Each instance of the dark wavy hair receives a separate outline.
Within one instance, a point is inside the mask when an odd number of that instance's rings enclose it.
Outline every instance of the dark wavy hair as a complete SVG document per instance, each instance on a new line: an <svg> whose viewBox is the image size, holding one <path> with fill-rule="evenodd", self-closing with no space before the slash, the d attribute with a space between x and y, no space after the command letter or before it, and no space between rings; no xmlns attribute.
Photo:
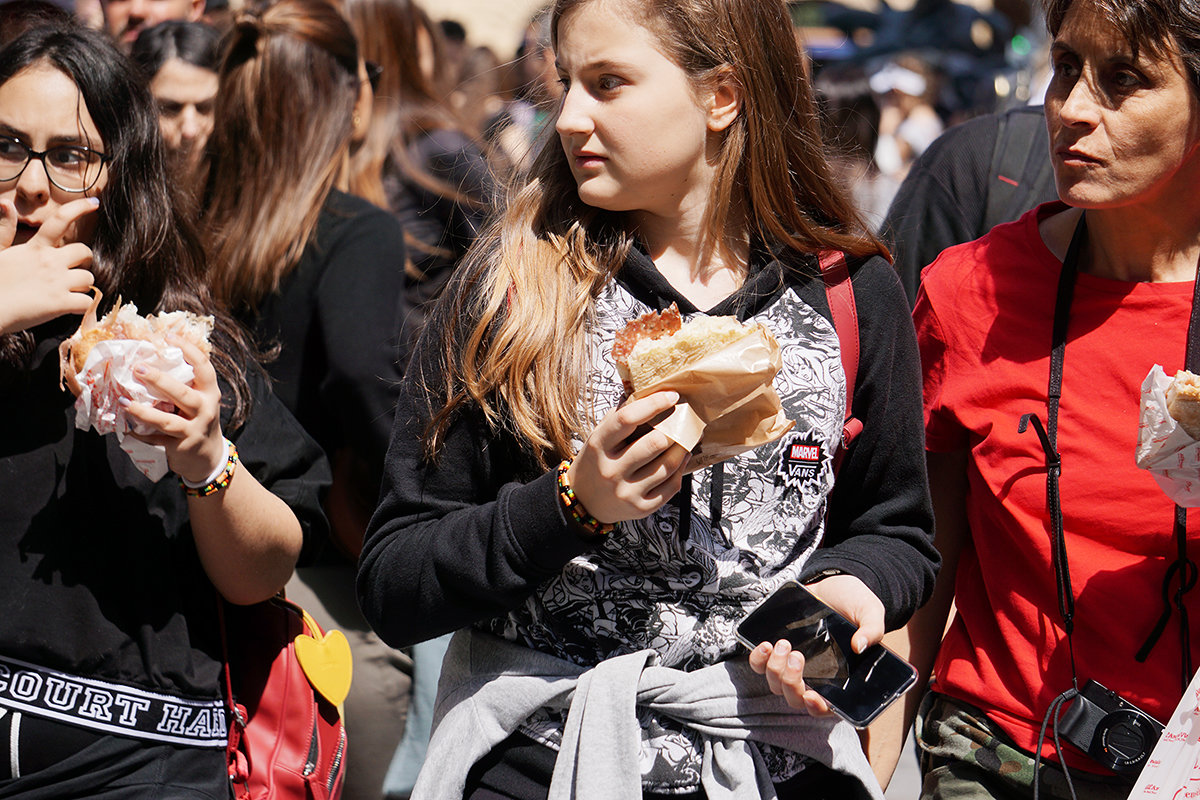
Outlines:
<svg viewBox="0 0 1200 800"><path fill-rule="evenodd" d="M220 32L214 27L200 21L167 20L141 32L134 42L129 55L148 80L156 76L166 62L174 58L194 66L216 73L219 67L221 38Z"/></svg>
<svg viewBox="0 0 1200 800"><path fill-rule="evenodd" d="M74 81L103 141L93 144L108 155L108 181L103 190L92 247L95 284L103 293L106 308L119 297L146 313L181 309L215 316L212 359L217 373L231 387L234 425L244 419L250 404L244 369L256 364L243 330L213 302L205 283L203 247L191 222L184 215L167 173L155 102L140 74L105 34L77 25L30 29L0 50L0 86L28 67L45 63ZM31 331L6 336L10 341L0 345L0 358L14 366L27 362L35 344Z"/></svg>
<svg viewBox="0 0 1200 800"><path fill-rule="evenodd" d="M1100 14L1114 25L1126 39L1134 56L1143 50L1155 56L1163 56L1175 49L1180 55L1193 91L1200 96L1200 3L1196 0L1139 0L1133 3L1126 0L1088 0ZM1076 0L1043 0L1047 29L1052 36L1057 36L1067 14Z"/></svg>

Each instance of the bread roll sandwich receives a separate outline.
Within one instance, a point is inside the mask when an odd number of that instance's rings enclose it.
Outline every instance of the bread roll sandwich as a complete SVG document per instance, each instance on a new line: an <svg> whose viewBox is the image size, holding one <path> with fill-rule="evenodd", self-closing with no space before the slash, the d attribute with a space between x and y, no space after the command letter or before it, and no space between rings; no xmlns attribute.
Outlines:
<svg viewBox="0 0 1200 800"><path fill-rule="evenodd" d="M1200 376L1188 371L1181 370L1177 372L1166 392L1167 409L1172 418L1176 420L1186 433L1194 439L1200 439Z"/></svg>
<svg viewBox="0 0 1200 800"><path fill-rule="evenodd" d="M103 341L135 340L149 342L160 352L168 346L167 337L173 334L194 344L206 354L212 350L209 341L214 321L212 316L204 316L185 311L177 311L141 316L134 304L124 304L118 299L116 306L98 320L96 312L103 295L97 288L93 303L75 334L60 345L60 380L77 398L82 392L82 381L89 356L96 345Z"/></svg>
<svg viewBox="0 0 1200 800"><path fill-rule="evenodd" d="M761 326L741 323L733 316L695 317L684 324L676 304L660 312L649 312L633 320L615 337L612 355L627 392L632 394L699 361L706 356L756 332Z"/></svg>

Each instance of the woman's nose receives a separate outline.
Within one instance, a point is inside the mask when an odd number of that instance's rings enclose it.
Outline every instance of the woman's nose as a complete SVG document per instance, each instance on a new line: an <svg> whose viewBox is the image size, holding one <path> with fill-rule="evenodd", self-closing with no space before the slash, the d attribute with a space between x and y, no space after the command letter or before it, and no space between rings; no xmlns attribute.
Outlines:
<svg viewBox="0 0 1200 800"><path fill-rule="evenodd" d="M1072 85L1059 110L1059 115L1065 125L1095 125L1098 120L1099 101L1091 83L1086 77L1081 75Z"/></svg>
<svg viewBox="0 0 1200 800"><path fill-rule="evenodd" d="M559 114L556 123L556 129L560 136L565 136L590 133L594 126L589 110L590 102L587 92L577 85L570 85L563 93Z"/></svg>

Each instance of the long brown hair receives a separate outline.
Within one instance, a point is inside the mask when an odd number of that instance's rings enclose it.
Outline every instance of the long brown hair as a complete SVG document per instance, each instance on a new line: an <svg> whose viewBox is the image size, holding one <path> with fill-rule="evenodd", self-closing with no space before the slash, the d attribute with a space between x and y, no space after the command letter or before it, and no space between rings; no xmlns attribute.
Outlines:
<svg viewBox="0 0 1200 800"><path fill-rule="evenodd" d="M410 156L408 148L422 133L440 130L454 130L474 138L481 152L488 153L489 149L446 102L445 78L438 71L443 60L440 54L444 47L439 29L413 0L341 0L343 9L358 37L363 58L378 65L381 69L375 91L371 120L364 140L351 156L350 179L351 191L386 209L388 204L380 178L386 161L392 163L405 178L427 190L468 208L484 208L485 198L472 196L430 174ZM427 48L435 71L428 75L421 64L422 46ZM418 251L429 246L406 236L407 243Z"/></svg>
<svg viewBox="0 0 1200 800"><path fill-rule="evenodd" d="M217 296L236 306L256 307L296 265L315 228L322 205L344 170L352 129L352 115L359 88L357 42L346 20L326 0L281 0L259 12L240 15L230 35L221 67L213 132L208 141L209 170L203 223L210 252L212 283Z"/></svg>
<svg viewBox="0 0 1200 800"><path fill-rule="evenodd" d="M437 371L424 376L432 408L426 451L434 456L454 415L470 402L479 405L492 428L510 430L542 465L571 452L571 440L583 431L580 407L585 387L588 329L597 295L619 270L634 242L628 216L583 204L558 139L550 129L522 186L512 193L506 211L468 253L456 291L446 293L426 331L439 338ZM731 253L754 236L774 249L805 253L834 248L855 257L886 253L833 178L823 149L812 91L789 17L781 0L649 0L623 4L656 34L664 51L700 88L731 78L742 88L741 112L724 134L704 228L710 249ZM554 43L563 17L592 0L558 0L553 11Z"/></svg>

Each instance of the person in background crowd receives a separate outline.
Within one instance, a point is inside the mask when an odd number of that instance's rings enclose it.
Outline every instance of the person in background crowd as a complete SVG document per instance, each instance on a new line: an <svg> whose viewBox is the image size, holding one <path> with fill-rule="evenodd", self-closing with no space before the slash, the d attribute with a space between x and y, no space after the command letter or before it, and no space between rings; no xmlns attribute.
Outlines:
<svg viewBox="0 0 1200 800"><path fill-rule="evenodd" d="M937 95L937 85L935 72L923 59L913 54L900 54L870 76L869 85L879 104L880 114L873 160L880 171L898 184L905 176L912 161L921 155L943 131L945 126L934 105Z"/></svg>
<svg viewBox="0 0 1200 800"><path fill-rule="evenodd" d="M998 223L1012 221L1034 207L1057 198L1042 106L1023 106L1001 113L983 115L949 128L913 163L879 227L894 256L893 264L911 302L915 302L922 270L948 247L980 238Z"/></svg>
<svg viewBox="0 0 1200 800"><path fill-rule="evenodd" d="M401 343L402 359L406 360L432 302L436 299L483 223L492 203L493 188L501 166L488 160L486 144L475 138L434 88L439 82L421 56L425 39L437 37L425 14L412 0L343 0L343 8L358 36L364 57L378 67L378 86L364 140L352 157L351 189L393 212L403 226L409 244L406 289L413 312L407 317Z"/></svg>
<svg viewBox="0 0 1200 800"><path fill-rule="evenodd" d="M462 23L452 19L443 19L438 21L437 28L443 45L440 69L446 74L447 86L454 87L460 80L461 66L468 49L467 42L467 32Z"/></svg>
<svg viewBox="0 0 1200 800"><path fill-rule="evenodd" d="M490 207L492 176L484 142L474 138L435 88L441 81L429 70L439 63L422 56L430 50L437 51L440 32L412 0L343 0L343 9L359 37L363 58L378 66L377 89L366 137L352 158L351 190L392 211L404 228L409 255L405 283L410 310L400 337L401 362L406 362L431 304L435 301L480 228ZM402 741L385 756L391 763L384 786L389 796L404 797L411 790L424 755L440 663L448 640L415 643L411 648L413 690ZM380 750L389 742L377 739Z"/></svg>
<svg viewBox="0 0 1200 800"><path fill-rule="evenodd" d="M1130 703L1163 723L1170 717L1200 655L1186 612L1195 567L1185 556L1196 531L1148 473L1135 465L1141 384L1156 363L1172 374L1184 366L1189 332L1197 329L1195 291L1200 245L1200 206L1193 198L1200 165L1200 8L1193 0L1132 4L1115 0L1051 0L1045 4L1054 73L1043 105L1058 202L1044 204L972 243L949 248L925 270L914 311L925 373L927 459L944 567L934 598L891 643L934 679L917 715L927 798L1128 798L1137 747L1105 762L1103 748L1092 748L1097 726L1067 724L1086 704ZM899 749L904 727L896 724L888 741ZM951 600L957 611L943 637ZM1096 695L1093 680L1114 694Z"/></svg>
<svg viewBox="0 0 1200 800"><path fill-rule="evenodd" d="M534 155L539 138L548 131L548 125L562 92L555 70L555 57L551 46L550 25L550 5L533 14L508 73L509 91L513 98L506 103L503 111L488 124L486 132L488 139L498 147L512 164L519 168L528 167Z"/></svg>
<svg viewBox="0 0 1200 800"><path fill-rule="evenodd" d="M71 13L58 5L44 0L9 0L0 4L0 47L15 38L29 28L46 25L69 23L73 21Z"/></svg>
<svg viewBox="0 0 1200 800"><path fill-rule="evenodd" d="M101 0L105 28L127 53L135 40L142 31L168 20L198 21L204 12L205 0Z"/></svg>
<svg viewBox="0 0 1200 800"><path fill-rule="evenodd" d="M353 601L354 560L370 510L377 496L399 379L398 339L407 309L404 292L405 234L392 214L344 191L349 185L350 146L370 122L371 94L366 68L349 24L334 6L322 0L280 0L258 12L241 14L230 34L221 68L213 130L208 143L208 175L202 217L214 290L277 356L268 365L277 394L324 449L333 467L333 484L325 503L333 531L333 544L318 563L298 571L287 592L325 627L338 627L348 636L355 658L355 676L346 705L347 732L352 741L343 793L346 798L378 797L383 770L401 732L409 682L383 654ZM385 749L382 766L372 752Z"/></svg>
<svg viewBox="0 0 1200 800"><path fill-rule="evenodd" d="M160 126L171 162L171 172L191 196L198 197L199 191L197 172L212 125L218 80L217 71L219 57L220 35L216 29L204 23L171 20L141 31L132 48L131 57L149 81L151 91L158 103Z"/></svg>
<svg viewBox="0 0 1200 800"><path fill-rule="evenodd" d="M898 186L893 177L881 173L874 160L880 110L869 86L866 70L855 64L828 65L820 71L814 82L822 112L823 135L831 152L835 177L849 188L856 206L873 228L882 218Z"/></svg>
<svg viewBox="0 0 1200 800"><path fill-rule="evenodd" d="M227 798L226 727L217 603L255 604L276 594L326 531L318 498L329 482L328 467L319 449L273 395L239 327L213 302L205 283L203 252L188 215L172 200L153 99L141 78L104 33L59 23L29 30L0 49L0 413L9 422L0 443L0 669L7 678L0 690L0 726L6 754L0 765L0 794L32 800L75 798ZM153 483L120 447L117 436L76 429L75 398L60 385L59 344L76 330L97 289L103 293L102 313L119 297L145 313L185 310L214 317L210 356L190 342L175 342L195 374L188 385L143 362L134 373L169 404L124 403L123 413L147 432L127 435L164 448L171 474ZM162 724L171 709L195 709L172 732Z"/></svg>
<svg viewBox="0 0 1200 800"><path fill-rule="evenodd" d="M783 582L798 578L857 623L859 648L900 623L925 600L937 568L923 460L916 344L901 287L875 240L830 175L803 58L784 7L774 0L686 0L649 4L628 0L560 0L550 21L563 95L554 130L497 222L474 245L435 308L404 378L381 497L360 559L359 594L363 610L384 639L398 646L457 630L443 665L434 732L414 797L538 797L600 785L611 798L715 796L718 785L739 797L882 797L853 730L839 721L803 682L803 658L784 642L759 644L747 659L733 635L739 619ZM610 351L617 331L634 317L675 303L685 315L733 315L768 326L780 344L784 366L774 382L795 432L728 461L689 471L688 451L644 425L677 403L678 393L663 390L627 403ZM841 441L847 384L816 255L823 248L844 251L853 277L862 350L852 402L865 424L834 477L833 456ZM697 692L739 719L723 734L702 701L662 708L637 689L661 677L664 691ZM811 484L789 480L788 458L802 441L820 454ZM755 704L786 720L770 730L747 708ZM603 686L623 700L586 699Z"/></svg>
<svg viewBox="0 0 1200 800"><path fill-rule="evenodd" d="M459 82L450 94L449 102L468 131L478 138L483 138L490 122L503 112L505 104L504 93L504 68L495 52L489 47L480 45L469 49L462 62Z"/></svg>

